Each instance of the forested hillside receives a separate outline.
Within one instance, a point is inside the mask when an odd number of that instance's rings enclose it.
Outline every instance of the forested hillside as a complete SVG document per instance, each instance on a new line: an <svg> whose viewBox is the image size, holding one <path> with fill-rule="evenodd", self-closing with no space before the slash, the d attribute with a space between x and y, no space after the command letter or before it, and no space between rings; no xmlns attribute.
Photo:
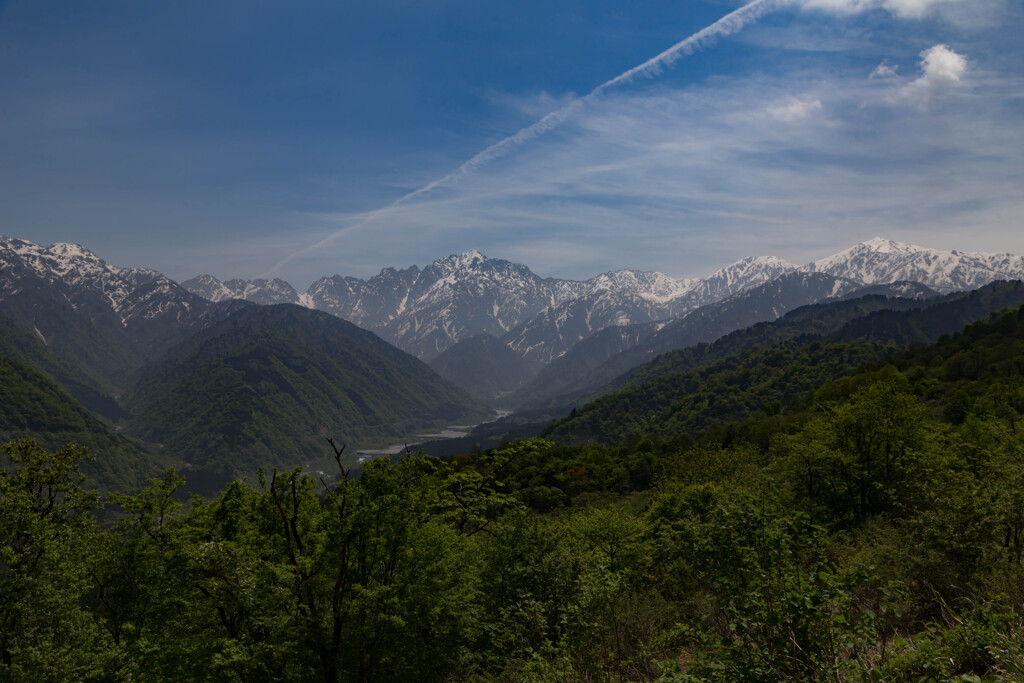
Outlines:
<svg viewBox="0 0 1024 683"><path fill-rule="evenodd" d="M82 470L89 478L90 485L109 491L124 490L143 485L147 479L157 475L165 464L105 425L52 381L26 365L5 356L0 354L0 424L0 441L31 438L47 449L57 449L69 442L87 448L91 457L82 462Z"/></svg>
<svg viewBox="0 0 1024 683"><path fill-rule="evenodd" d="M711 426L745 419L757 411L782 410L791 400L808 392L821 383L841 376L870 361L889 357L901 348L934 340L1004 307L1024 304L1024 283L997 283L967 294L958 294L923 307L908 301L872 297L836 304L822 304L802 308L773 323L762 324L727 335L713 344L682 349L661 356L619 379L620 389L583 406L545 431L544 436L575 443L615 441L641 433L667 438L695 434Z"/></svg>
<svg viewBox="0 0 1024 683"><path fill-rule="evenodd" d="M22 329L17 322L0 312L0 352L9 357L46 375L59 385L85 407L96 414L112 420L128 415L112 396L113 390L98 374L78 363L58 348L51 347L44 342L39 333L33 334Z"/></svg>
<svg viewBox="0 0 1024 683"><path fill-rule="evenodd" d="M1024 310L1023 306L922 348L900 352L797 395L785 411L756 410L745 419L677 437L661 423L681 420L690 407L652 417L642 430L619 443L567 446L536 439L442 461L411 455L366 462L358 478L339 451L336 476L309 478L300 471L266 472L183 508L174 497L182 479L173 470L138 494L112 496L109 503L124 516L116 526L98 526L93 496L82 490L73 448L50 455L27 441L7 446L8 467L0 477L0 527L6 571L0 583L0 669L7 680L73 679L543 681L1017 681L1024 677L1024 436ZM814 342L787 359L795 376L806 377L828 357L813 354ZM846 364L876 345L847 343L832 350ZM752 348L768 370L775 351Z"/></svg>
<svg viewBox="0 0 1024 683"><path fill-rule="evenodd" d="M391 346L373 334L328 314L284 304L275 306L246 308L172 350L140 374L134 387L123 399L135 414L127 429L132 435L161 446L159 452L189 464L194 469L191 479L218 488L235 477L253 473L258 466L291 466L323 459L324 437L332 436L362 443L400 439L416 429L484 419L489 413L464 393L436 375L421 361Z"/></svg>

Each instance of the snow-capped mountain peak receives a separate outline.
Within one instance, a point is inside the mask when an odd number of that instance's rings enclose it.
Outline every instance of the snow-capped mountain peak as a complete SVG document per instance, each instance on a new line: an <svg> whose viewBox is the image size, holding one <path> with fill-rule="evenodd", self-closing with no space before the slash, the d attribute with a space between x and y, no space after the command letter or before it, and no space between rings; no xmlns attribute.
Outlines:
<svg viewBox="0 0 1024 683"><path fill-rule="evenodd" d="M441 270L446 273L465 271L477 268L488 262L497 260L488 259L485 255L476 250L471 250L458 254L452 254L446 257L435 260L429 267Z"/></svg>
<svg viewBox="0 0 1024 683"><path fill-rule="evenodd" d="M719 269L707 277L696 281L691 289L695 307L723 299L773 279L778 276L796 269L795 265L775 256L758 256L745 258Z"/></svg>
<svg viewBox="0 0 1024 683"><path fill-rule="evenodd" d="M995 280L1020 278L1024 273L1024 259L1008 254L988 254L976 252L943 251L877 237L804 266L805 270L850 278L865 285L903 281L918 282L943 293L976 288Z"/></svg>
<svg viewBox="0 0 1024 683"><path fill-rule="evenodd" d="M280 303L303 303L301 297L289 283L276 278L271 280L261 279L248 280L236 279L221 281L209 274L203 274L182 283L183 287L189 291L211 301L216 302L233 299L241 299L264 305Z"/></svg>
<svg viewBox="0 0 1024 683"><path fill-rule="evenodd" d="M191 293L158 272L142 268L122 268L110 265L84 246L62 242L46 247L0 235L0 309L46 340L65 334L67 325L79 325L77 332L93 340L97 348L118 347L123 341L140 354L125 362L134 362L143 356L168 347L230 308L213 304Z"/></svg>
<svg viewBox="0 0 1024 683"><path fill-rule="evenodd" d="M918 251L925 250L926 248L910 244L897 242L893 240L877 236L858 244L854 249L861 248L880 253L894 254L905 253L912 253Z"/></svg>
<svg viewBox="0 0 1024 683"><path fill-rule="evenodd" d="M132 305L129 300L137 288L161 280L171 282L155 271L138 268L120 268L110 265L83 246L70 243L58 243L45 247L21 240L0 235L0 266L8 276L0 286L0 296L9 296L28 286L55 289L75 310L97 295L111 310L121 315L122 323L126 323L127 309Z"/></svg>
<svg viewBox="0 0 1024 683"><path fill-rule="evenodd" d="M671 319L762 285L793 271L822 273L851 282L851 287L905 281L917 282L941 292L973 288L995 280L1024 277L1024 259L1008 254L944 252L877 237L800 268L777 256L753 256L736 261L701 279L674 278L659 272L623 269L607 272L584 281L541 278L524 265L489 257L474 249L437 259L423 268L385 269L367 280L337 275L317 281L302 295L282 281L218 281L214 278L197 278L183 284L191 291L211 299L242 298L259 303L296 302L327 311L373 331L403 349L428 359L464 338L486 333L503 339L510 347L541 360L555 357L577 341L605 327Z"/></svg>
<svg viewBox="0 0 1024 683"><path fill-rule="evenodd" d="M620 294L632 294L649 301L663 303L671 300L689 291L694 281L690 279L677 279L656 271L639 271L626 269L603 273L585 282L593 291L607 291Z"/></svg>

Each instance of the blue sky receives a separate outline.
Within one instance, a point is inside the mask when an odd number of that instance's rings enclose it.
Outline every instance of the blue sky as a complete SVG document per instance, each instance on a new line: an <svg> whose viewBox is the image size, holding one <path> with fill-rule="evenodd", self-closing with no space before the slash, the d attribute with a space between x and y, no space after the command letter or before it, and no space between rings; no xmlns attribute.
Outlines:
<svg viewBox="0 0 1024 683"><path fill-rule="evenodd" d="M0 200L4 233L45 244L65 240L84 244L114 264L150 266L180 280L205 271L222 278L278 275L303 288L319 276L336 273L362 276L470 249L525 263L543 275L582 278L622 266L696 276L748 255L773 254L801 263L877 235L940 248L1024 253L1024 15L1017 0L765 0L745 11L741 2L579 0L308 2L109 2L32 0L0 3ZM742 17L673 62L589 96L590 92L739 9ZM558 125L537 132L529 127L553 112ZM499 145L526 128L521 144Z"/></svg>

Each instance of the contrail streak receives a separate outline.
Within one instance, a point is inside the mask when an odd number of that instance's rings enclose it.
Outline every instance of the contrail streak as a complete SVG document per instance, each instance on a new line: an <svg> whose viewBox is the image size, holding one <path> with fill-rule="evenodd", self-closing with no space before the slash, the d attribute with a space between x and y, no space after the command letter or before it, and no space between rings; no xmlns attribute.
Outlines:
<svg viewBox="0 0 1024 683"><path fill-rule="evenodd" d="M448 174L395 200L391 204L367 213L355 223L343 228L314 244L291 253L273 266L266 275L271 274L297 257L322 248L346 232L366 226L389 211L437 188L449 185L495 160L505 156L518 147L560 126L580 107L610 89L633 82L639 78L652 78L673 65L681 58L694 52L720 37L731 35L775 9L790 4L794 0L753 0L643 63L599 85L589 92L512 135L486 148Z"/></svg>

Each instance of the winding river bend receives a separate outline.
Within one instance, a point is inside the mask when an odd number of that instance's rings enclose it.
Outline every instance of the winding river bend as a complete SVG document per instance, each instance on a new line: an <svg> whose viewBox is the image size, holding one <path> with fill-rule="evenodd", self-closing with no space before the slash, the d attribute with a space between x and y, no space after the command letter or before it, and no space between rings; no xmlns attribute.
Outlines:
<svg viewBox="0 0 1024 683"><path fill-rule="evenodd" d="M357 451L359 463L373 457L397 455L407 448L413 449L427 442L457 438L467 436L478 426L489 423L510 415L512 411L504 410L497 410L495 418L471 425L451 425L439 432L433 433L422 433L414 434L408 442L391 445L381 449L361 450Z"/></svg>

